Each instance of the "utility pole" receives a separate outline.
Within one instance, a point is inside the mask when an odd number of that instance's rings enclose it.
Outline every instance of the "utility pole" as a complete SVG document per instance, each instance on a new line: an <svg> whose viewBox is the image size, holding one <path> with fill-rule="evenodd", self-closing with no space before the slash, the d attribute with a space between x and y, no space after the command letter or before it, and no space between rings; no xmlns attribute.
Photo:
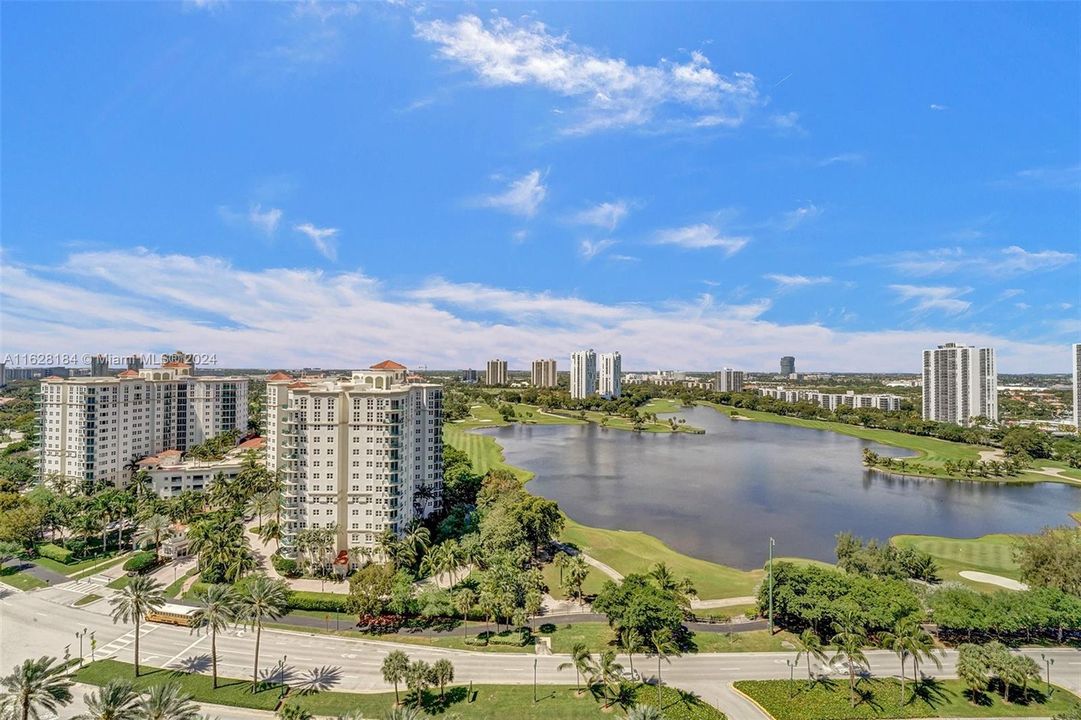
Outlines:
<svg viewBox="0 0 1081 720"><path fill-rule="evenodd" d="M535 657L534 661L533 676L533 701L535 705L537 702L537 660Z"/></svg>
<svg viewBox="0 0 1081 720"><path fill-rule="evenodd" d="M774 632L773 609L773 588L774 584L773 571L773 553L775 542L771 536L769 539L768 584L768 594L769 598L768 617L769 633L771 637Z"/></svg>

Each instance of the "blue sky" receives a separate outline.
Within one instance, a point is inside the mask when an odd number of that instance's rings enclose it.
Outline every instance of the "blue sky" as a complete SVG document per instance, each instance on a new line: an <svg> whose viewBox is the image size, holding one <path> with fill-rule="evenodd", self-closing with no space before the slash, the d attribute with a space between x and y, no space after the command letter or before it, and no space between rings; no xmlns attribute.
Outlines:
<svg viewBox="0 0 1081 720"><path fill-rule="evenodd" d="M515 368L540 355L566 358L575 348L619 349L626 368L709 369L725 365L772 371L780 354L796 354L801 370L917 371L920 349L952 340L997 346L1001 371L1066 371L1068 343L1081 341L1079 250L1081 227L1080 5L1074 4L399 4L163 3L4 4L2 34L2 343L4 353L184 350L216 354L225 366L360 366L389 355L416 367L480 366L488 356L508 357Z"/></svg>

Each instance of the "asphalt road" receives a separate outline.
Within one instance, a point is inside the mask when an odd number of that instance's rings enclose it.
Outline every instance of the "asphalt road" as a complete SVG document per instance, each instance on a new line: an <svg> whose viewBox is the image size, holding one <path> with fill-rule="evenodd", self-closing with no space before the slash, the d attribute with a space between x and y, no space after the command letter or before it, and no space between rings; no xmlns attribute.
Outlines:
<svg viewBox="0 0 1081 720"><path fill-rule="evenodd" d="M320 685L344 691L390 691L379 675L382 660L391 649L403 649L414 659L450 658L455 666L456 682L531 684L535 661L539 684L574 684L573 672L560 672L556 669L567 657L458 651L272 630L263 631L260 667L274 671L283 657L290 685ZM95 658L112 657L130 663L133 655L133 626L113 624L104 601L80 609L69 606L78 596L55 587L27 593L10 593L0 601L0 670L5 672L24 659L46 654L62 656L67 645L73 657L80 655L76 632L86 629L96 636ZM761 720L761 714L731 691L730 682L742 679L787 679L793 653L730 653L690 655L674 659L662 668L664 682L696 693L705 701L720 707L734 720ZM141 644L142 662L151 666L205 669L209 663L208 637L170 626L144 623ZM220 674L240 678L251 676L254 647L254 632L236 629L218 637ZM1081 650L1057 649L1042 651L1056 661L1050 673L1053 681L1076 692L1081 690ZM874 675L897 674L900 665L892 652L867 652ZM935 674L952 676L956 653L943 653L943 669ZM638 656L634 665L649 678L657 663ZM214 714L225 720L233 717L215 709ZM236 713L237 720L247 720L252 714ZM89 642L84 642L83 654L90 658ZM797 669L796 678L807 671L802 667ZM1039 661L1041 650L1030 653Z"/></svg>

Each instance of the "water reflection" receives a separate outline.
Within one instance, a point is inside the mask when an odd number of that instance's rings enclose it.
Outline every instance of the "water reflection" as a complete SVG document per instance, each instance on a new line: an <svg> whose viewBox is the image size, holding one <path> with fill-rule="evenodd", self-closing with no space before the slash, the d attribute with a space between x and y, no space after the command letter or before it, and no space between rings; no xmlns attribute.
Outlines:
<svg viewBox="0 0 1081 720"><path fill-rule="evenodd" d="M1081 489L1057 484L1011 485L975 482L952 482L888 475L862 468L861 453L866 446L886 455L904 456L912 453L832 432L775 424L733 420L709 408L692 408L679 413L690 424L707 429L706 435L633 433L588 425L544 426L516 425L488 430L504 448L508 462L536 472L530 491L557 500L570 517L587 525L643 531L690 555L744 568L761 567L768 537L777 538L777 553L832 561L835 534L843 530L881 539L902 532L971 537L993 532L1029 532L1068 521L1066 513L1081 505Z"/></svg>

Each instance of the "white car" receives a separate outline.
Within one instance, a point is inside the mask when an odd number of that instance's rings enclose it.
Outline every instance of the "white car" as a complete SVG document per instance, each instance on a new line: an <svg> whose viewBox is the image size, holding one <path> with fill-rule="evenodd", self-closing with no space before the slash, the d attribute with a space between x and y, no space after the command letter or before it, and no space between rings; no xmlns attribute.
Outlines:
<svg viewBox="0 0 1081 720"><path fill-rule="evenodd" d="M642 678L640 672L636 670L624 669L621 674L621 677L626 680L633 682L641 682Z"/></svg>

